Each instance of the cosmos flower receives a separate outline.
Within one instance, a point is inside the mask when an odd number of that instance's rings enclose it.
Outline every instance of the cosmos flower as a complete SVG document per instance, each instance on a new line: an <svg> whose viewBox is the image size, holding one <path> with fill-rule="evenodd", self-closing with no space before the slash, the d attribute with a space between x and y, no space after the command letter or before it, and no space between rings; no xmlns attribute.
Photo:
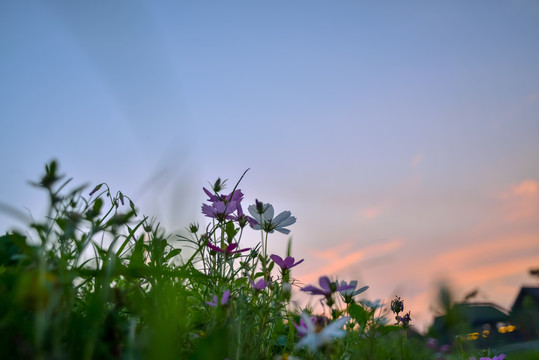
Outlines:
<svg viewBox="0 0 539 360"><path fill-rule="evenodd" d="M202 213L208 217L217 219L219 221L229 220L233 218L231 215L237 208L237 203L233 202L227 204L222 201L215 201L212 205L204 204L202 206Z"/></svg>
<svg viewBox="0 0 539 360"><path fill-rule="evenodd" d="M243 197L244 196L240 189L235 190L235 191L228 195L218 195L213 194L205 188L203 188L204 192L209 196L208 200L212 203L211 205L207 204L202 204L202 213L208 217L217 219L219 221L229 220L234 218L232 215L238 208Z"/></svg>
<svg viewBox="0 0 539 360"><path fill-rule="evenodd" d="M269 285L269 281L267 281L263 278L262 278L257 281L251 280L250 281L252 288L259 291L264 289Z"/></svg>
<svg viewBox="0 0 539 360"><path fill-rule="evenodd" d="M500 354L500 355L492 357L493 358L487 357L481 357L480 360L504 360L506 355L504 354Z"/></svg>
<svg viewBox="0 0 539 360"><path fill-rule="evenodd" d="M343 290L339 290L345 301L345 302L350 303L353 297L365 291L369 288L369 286L365 286L357 290L355 290L357 286L357 282L358 281L354 280L349 283L344 282L346 281L341 281L340 286ZM347 287L351 287L352 288L347 288Z"/></svg>
<svg viewBox="0 0 539 360"><path fill-rule="evenodd" d="M220 195L218 196L210 192L210 191L203 187L203 191L207 194L209 198L207 200L213 203L220 201L229 203L230 202L241 202L241 199L242 201L244 195L240 189L237 189L228 195Z"/></svg>
<svg viewBox="0 0 539 360"><path fill-rule="evenodd" d="M212 301L210 302L205 302L209 305L213 307L217 307L220 303L220 305L224 305L228 302L230 294L230 290L225 290L219 302L218 299L217 295L214 295Z"/></svg>
<svg viewBox="0 0 539 360"><path fill-rule="evenodd" d="M312 352L316 351L317 349L326 344L331 343L334 339L343 337L347 334L342 328L350 318L346 316L338 319L326 326L322 328L320 326L316 327L315 321L305 313L302 313L301 318L303 321L302 325L305 325L301 331L298 328L298 333L303 333L304 334L301 340L295 345L296 349L307 347Z"/></svg>
<svg viewBox="0 0 539 360"><path fill-rule="evenodd" d="M253 227L259 223L256 220L250 216L244 214L241 205L238 201L237 206L237 215L232 217L231 219L238 222L241 228L245 227L248 223L251 227Z"/></svg>
<svg viewBox="0 0 539 360"><path fill-rule="evenodd" d="M382 301L379 299L377 299L373 301L371 301L367 299L362 299L360 302L364 305L372 309L373 310L375 310L382 307Z"/></svg>
<svg viewBox="0 0 539 360"><path fill-rule="evenodd" d="M209 241L208 240L207 245L210 249L220 253L224 253L228 255L230 255L243 252L250 250L250 248L247 248L239 250L235 250L238 245L237 243L232 243L229 245L224 249L214 245Z"/></svg>
<svg viewBox="0 0 539 360"><path fill-rule="evenodd" d="M309 292L313 295L322 295L327 297L331 296L334 292L348 290L355 288L355 286L351 285L340 285L335 282L331 282L327 276L323 276L319 278L319 282L320 288L310 285L302 288L300 291Z"/></svg>
<svg viewBox="0 0 539 360"><path fill-rule="evenodd" d="M280 256L276 255L271 255L270 258L279 266L284 270L290 269L293 267L298 265L304 261L304 259L302 259L294 264L295 258L293 257L288 256L283 260Z"/></svg>
<svg viewBox="0 0 539 360"><path fill-rule="evenodd" d="M275 230L284 234L289 234L290 230L284 228L291 225L296 222L296 218L292 216L290 211L283 211L274 218L274 208L270 203L264 204L256 199L255 205L250 205L247 209L257 222L257 224L251 227L256 230L262 230L268 233L273 233Z"/></svg>

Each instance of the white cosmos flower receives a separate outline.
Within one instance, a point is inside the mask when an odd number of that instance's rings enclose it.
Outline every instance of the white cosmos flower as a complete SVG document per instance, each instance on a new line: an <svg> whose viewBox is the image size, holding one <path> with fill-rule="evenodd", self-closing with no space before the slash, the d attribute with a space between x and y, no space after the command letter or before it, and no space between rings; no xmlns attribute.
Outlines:
<svg viewBox="0 0 539 360"><path fill-rule="evenodd" d="M346 316L340 318L334 321L322 329L317 328L310 317L304 312L301 316L303 321L306 325L307 331L306 335L296 344L296 348L308 347L309 351L313 352L323 345L331 343L334 339L344 337L347 332L342 329L345 324L350 318Z"/></svg>
<svg viewBox="0 0 539 360"><path fill-rule="evenodd" d="M272 205L268 203L264 204L260 203L257 199L257 204L248 206L249 212L258 223L252 227L256 230L260 230L261 229L269 233L276 231L280 232L284 234L289 234L290 230L284 228L293 224L296 222L296 218L292 216L290 211L283 211L274 218L274 209Z"/></svg>

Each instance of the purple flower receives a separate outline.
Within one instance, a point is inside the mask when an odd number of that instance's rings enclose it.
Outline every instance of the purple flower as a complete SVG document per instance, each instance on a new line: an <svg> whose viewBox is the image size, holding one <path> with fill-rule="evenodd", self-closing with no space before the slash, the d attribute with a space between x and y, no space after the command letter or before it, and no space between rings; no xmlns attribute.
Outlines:
<svg viewBox="0 0 539 360"><path fill-rule="evenodd" d="M493 358L487 357L481 357L480 360L504 360L506 355L504 354L500 354L500 355L492 357Z"/></svg>
<svg viewBox="0 0 539 360"><path fill-rule="evenodd" d="M304 259L302 259L294 264L295 258L293 257L288 256L283 260L280 256L276 255L271 255L270 257L277 265L281 267L282 270L286 270L298 265L304 261Z"/></svg>
<svg viewBox="0 0 539 360"><path fill-rule="evenodd" d="M411 322L410 311L403 316L398 316L398 314L395 318L397 321L396 325L402 324L404 326L402 327L408 328L409 326L410 320Z"/></svg>
<svg viewBox="0 0 539 360"><path fill-rule="evenodd" d="M228 255L230 255L243 252L250 250L250 248L247 248L239 250L235 250L238 245L237 243L232 243L229 245L224 249L214 245L209 241L208 240L207 245L210 249L215 251L219 253L224 253Z"/></svg>
<svg viewBox="0 0 539 360"><path fill-rule="evenodd" d="M240 203L238 201L237 206L237 215L232 217L232 220L237 221L242 228L246 226L248 224L252 227L253 227L259 223L253 218L244 214Z"/></svg>
<svg viewBox="0 0 539 360"><path fill-rule="evenodd" d="M229 220L233 218L231 215L236 209L237 204L233 202L228 204L221 201L217 201L211 205L205 204L202 205L202 213L208 217L217 219L219 221Z"/></svg>
<svg viewBox="0 0 539 360"><path fill-rule="evenodd" d="M224 305L228 302L230 294L230 290L225 290L219 302L218 299L217 295L214 295L212 301L210 302L205 302L209 305L213 307L217 307L219 304Z"/></svg>
<svg viewBox="0 0 539 360"><path fill-rule="evenodd" d="M237 210L240 203L244 196L240 189L235 190L234 192L228 195L222 195L218 196L212 193L205 188L203 188L204 192L209 196L208 200L212 203L211 205L205 204L202 205L202 213L209 217L217 219L219 221L230 220L234 218L231 214Z"/></svg>
<svg viewBox="0 0 539 360"><path fill-rule="evenodd" d="M220 195L218 196L210 192L210 191L203 187L203 191L209 196L208 201L212 202L213 203L220 201L229 202L233 201L236 202L241 202L241 199L242 201L244 195L240 189L237 189L228 195Z"/></svg>
<svg viewBox="0 0 539 360"><path fill-rule="evenodd" d="M253 288L254 289L259 291L264 289L269 285L269 281L265 281L265 280L266 279L262 278L255 282L252 280L250 280L251 285Z"/></svg>
<svg viewBox="0 0 539 360"><path fill-rule="evenodd" d="M313 295L322 295L327 297L331 296L334 292L347 290L355 288L353 285L340 285L336 282L331 282L327 276L323 276L319 278L320 288L310 285L302 288L300 291L309 292Z"/></svg>

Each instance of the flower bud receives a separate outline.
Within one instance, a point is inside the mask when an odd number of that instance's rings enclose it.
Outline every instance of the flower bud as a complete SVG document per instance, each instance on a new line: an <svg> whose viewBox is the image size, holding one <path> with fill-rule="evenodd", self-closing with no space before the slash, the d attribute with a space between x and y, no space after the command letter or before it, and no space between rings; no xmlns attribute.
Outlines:
<svg viewBox="0 0 539 360"><path fill-rule="evenodd" d="M199 227L198 223L191 223L189 226L189 231L194 234L198 232Z"/></svg>
<svg viewBox="0 0 539 360"><path fill-rule="evenodd" d="M103 184L100 184L96 186L89 194L89 196L91 196L100 189Z"/></svg>

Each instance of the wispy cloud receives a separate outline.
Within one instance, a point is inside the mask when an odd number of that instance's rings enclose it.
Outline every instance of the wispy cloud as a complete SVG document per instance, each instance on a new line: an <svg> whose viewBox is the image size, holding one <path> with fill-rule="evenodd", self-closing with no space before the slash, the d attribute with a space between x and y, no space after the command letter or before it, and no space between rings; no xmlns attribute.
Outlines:
<svg viewBox="0 0 539 360"><path fill-rule="evenodd" d="M497 198L501 199L500 210L503 214L503 219L508 222L512 223L529 220L536 221L539 217L539 182L531 179L526 179L517 184L510 185L510 186L499 194Z"/></svg>
<svg viewBox="0 0 539 360"><path fill-rule="evenodd" d="M331 276L343 269L360 262L370 260L390 254L401 248L404 243L403 239L397 238L392 240L369 246L346 254L338 252L338 251L349 248L350 243L346 242L330 249L328 253L329 255L325 258L328 262L315 271L304 275L299 275L300 280L307 283L316 281L320 276L325 275ZM320 253L316 252L315 256L320 257Z"/></svg>
<svg viewBox="0 0 539 360"><path fill-rule="evenodd" d="M369 220L373 219L377 217L382 213L383 207L384 206L380 205L376 207L371 207L366 209L362 211L362 214L365 219L369 219Z"/></svg>

